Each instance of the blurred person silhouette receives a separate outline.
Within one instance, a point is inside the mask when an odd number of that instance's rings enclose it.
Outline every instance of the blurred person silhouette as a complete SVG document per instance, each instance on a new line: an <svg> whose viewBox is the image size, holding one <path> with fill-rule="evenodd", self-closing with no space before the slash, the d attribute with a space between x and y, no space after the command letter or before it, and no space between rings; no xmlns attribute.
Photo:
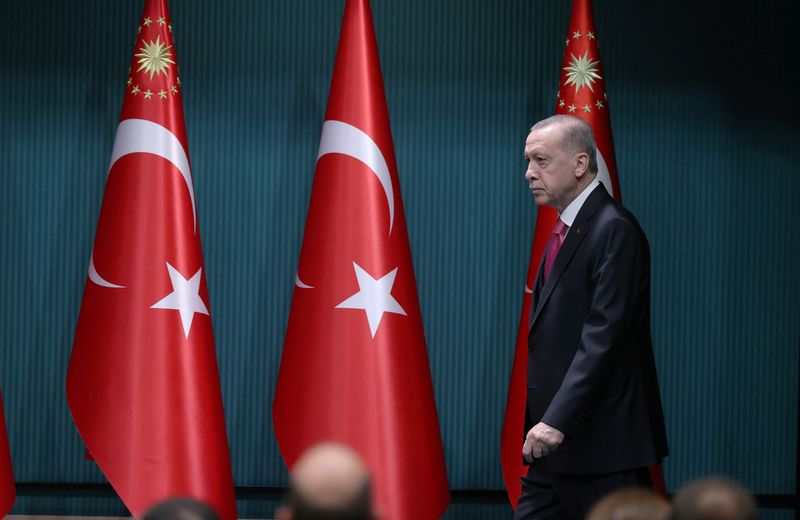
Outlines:
<svg viewBox="0 0 800 520"><path fill-rule="evenodd" d="M372 503L371 479L365 464L354 450L342 444L331 442L327 442L310 447L300 458L291 470L289 488L284 505L275 511L276 520L373 520L378 518Z"/></svg>
<svg viewBox="0 0 800 520"><path fill-rule="evenodd" d="M679 489L673 498L673 520L757 520L759 516L756 503L751 493L738 483L728 478L718 476L699 479L689 482Z"/></svg>
<svg viewBox="0 0 800 520"><path fill-rule="evenodd" d="M633 488L623 489L613 492L602 499L590 510L586 520L670 520L671 511L670 504L662 497L650 489L637 487Z"/></svg>
<svg viewBox="0 0 800 520"><path fill-rule="evenodd" d="M210 507L196 500L185 498L173 498L162 502L149 509L139 520L220 520L219 515Z"/></svg>

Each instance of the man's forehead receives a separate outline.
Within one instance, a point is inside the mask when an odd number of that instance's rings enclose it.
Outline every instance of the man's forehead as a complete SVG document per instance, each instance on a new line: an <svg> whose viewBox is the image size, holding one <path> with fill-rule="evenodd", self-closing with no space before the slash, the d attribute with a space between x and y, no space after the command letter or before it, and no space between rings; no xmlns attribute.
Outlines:
<svg viewBox="0 0 800 520"><path fill-rule="evenodd" d="M526 149L538 146L544 146L552 144L554 140L556 140L558 136L558 129L556 125L549 125L544 127L538 128L530 132L527 137L525 143Z"/></svg>
<svg viewBox="0 0 800 520"><path fill-rule="evenodd" d="M546 139L541 138L537 136L529 136L525 143L525 153L544 152L550 148L549 143Z"/></svg>

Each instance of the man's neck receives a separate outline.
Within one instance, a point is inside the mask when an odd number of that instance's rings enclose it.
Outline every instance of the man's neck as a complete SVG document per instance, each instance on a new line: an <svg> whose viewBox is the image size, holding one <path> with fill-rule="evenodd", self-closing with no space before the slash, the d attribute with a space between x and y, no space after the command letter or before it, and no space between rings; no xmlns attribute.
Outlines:
<svg viewBox="0 0 800 520"><path fill-rule="evenodd" d="M583 187L566 207L561 211L559 211L559 218L569 226L571 226L582 206L593 190L600 183L595 174L588 183L584 183Z"/></svg>

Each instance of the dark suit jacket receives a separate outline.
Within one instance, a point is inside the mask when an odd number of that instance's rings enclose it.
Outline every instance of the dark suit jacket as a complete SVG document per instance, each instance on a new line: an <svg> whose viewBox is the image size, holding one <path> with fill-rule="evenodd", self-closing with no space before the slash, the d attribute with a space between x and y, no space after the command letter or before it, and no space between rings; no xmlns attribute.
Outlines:
<svg viewBox="0 0 800 520"><path fill-rule="evenodd" d="M562 431L566 438L558 450L546 457L552 471L568 474L596 474L647 466L659 462L668 452L664 422L652 349L650 325L650 255L646 237L634 217L611 197L601 184L588 197L570 228L547 281L543 283L541 266L534 291L528 354L527 428L541 421Z"/></svg>

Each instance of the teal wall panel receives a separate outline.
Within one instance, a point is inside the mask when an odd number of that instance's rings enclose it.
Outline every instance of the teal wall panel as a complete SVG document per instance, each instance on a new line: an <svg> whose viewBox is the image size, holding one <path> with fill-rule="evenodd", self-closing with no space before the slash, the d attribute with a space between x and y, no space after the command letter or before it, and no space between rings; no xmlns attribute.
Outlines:
<svg viewBox="0 0 800 520"><path fill-rule="evenodd" d="M670 489L701 473L726 473L764 494L791 494L795 489L800 321L800 210L794 199L800 191L796 154L800 108L793 97L800 75L780 58L797 49L799 7L789 0L776 0L774 10L718 10L686 0L663 4L626 0L594 2L624 200L640 220L650 239L653 261L653 333L672 451L665 467ZM498 444L535 211L523 181L522 143L531 123L552 113L569 13L569 2L449 0L373 1L373 10L451 487L455 489L502 489ZM173 0L170 4L182 81L188 132L235 480L240 486L282 486L287 477L273 437L270 411L344 1L300 0L296 2ZM141 2L88 0L80 3L34 0L9 7L0 23L0 157L0 372L17 479L23 482L104 482L99 471L83 458L83 448L68 412L63 385ZM27 498L14 511L33 511Z"/></svg>

